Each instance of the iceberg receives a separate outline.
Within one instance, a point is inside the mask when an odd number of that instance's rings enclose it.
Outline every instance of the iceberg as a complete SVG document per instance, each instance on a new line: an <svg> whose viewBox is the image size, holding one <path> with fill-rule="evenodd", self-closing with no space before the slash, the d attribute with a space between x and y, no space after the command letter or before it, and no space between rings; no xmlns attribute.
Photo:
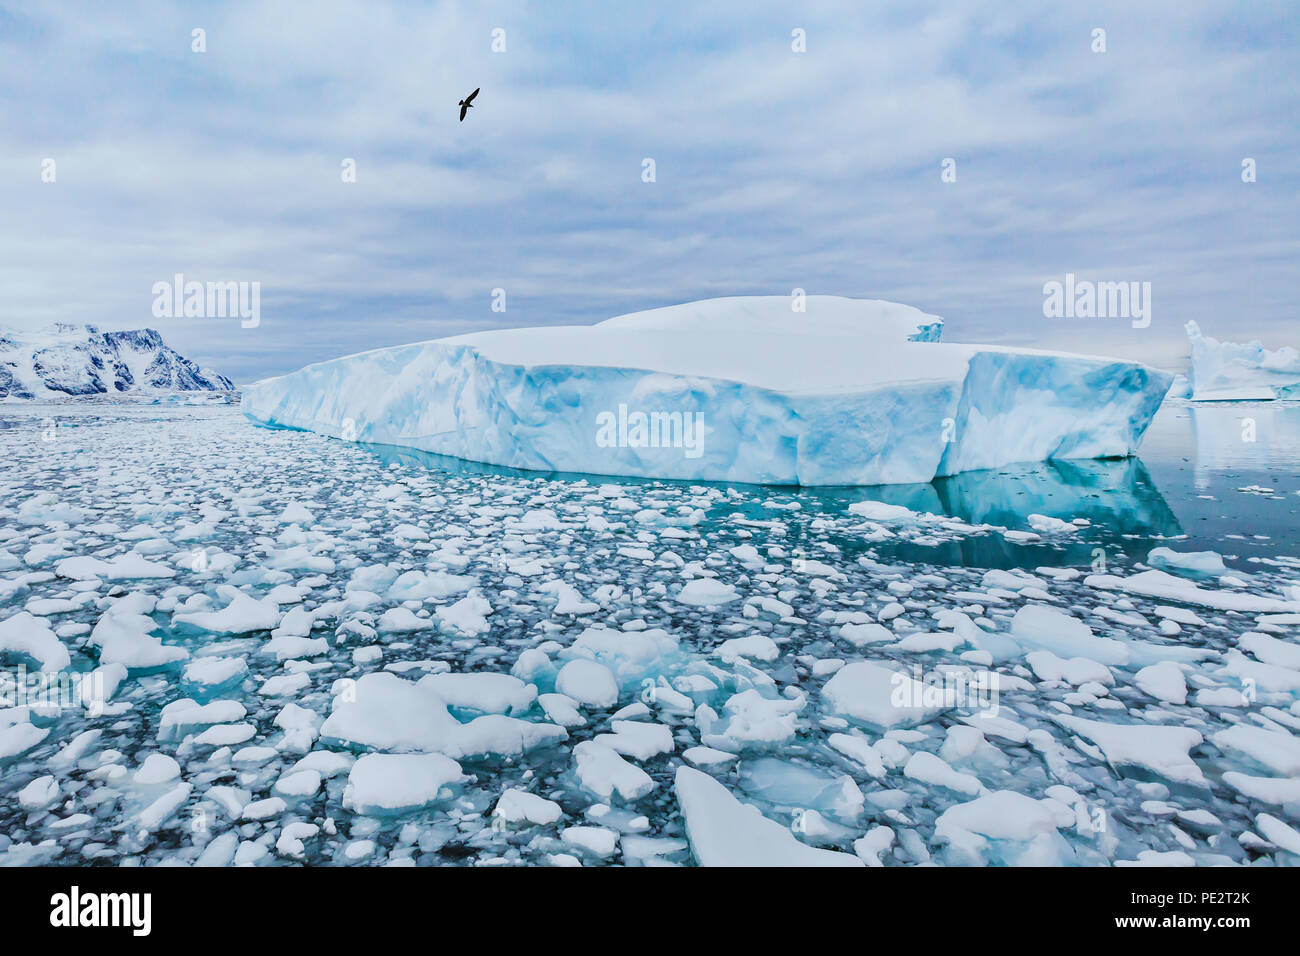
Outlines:
<svg viewBox="0 0 1300 956"><path fill-rule="evenodd" d="M1222 342L1202 334L1196 321L1188 321L1185 326L1191 344L1190 397L1192 401L1239 401L1289 399L1300 399L1300 352L1290 346L1267 351L1257 339L1244 344Z"/></svg>
<svg viewBox="0 0 1300 956"><path fill-rule="evenodd" d="M316 364L247 387L241 410L256 423L370 443L401 446L492 465L537 471L813 486L910 483L1018 462L1117 457L1132 455L1173 380L1168 373L1126 361L1037 350L942 343L942 320L900 303L811 295L800 313L785 296L714 299L620 316L597 324L488 331L366 352Z"/></svg>

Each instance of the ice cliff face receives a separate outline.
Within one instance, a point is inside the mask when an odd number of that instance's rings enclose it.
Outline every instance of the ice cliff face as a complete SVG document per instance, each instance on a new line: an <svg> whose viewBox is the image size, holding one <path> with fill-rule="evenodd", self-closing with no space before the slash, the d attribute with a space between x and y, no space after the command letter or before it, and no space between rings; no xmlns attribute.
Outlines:
<svg viewBox="0 0 1300 956"><path fill-rule="evenodd" d="M166 345L158 332L150 329L101 333L96 327L59 323L40 331L0 330L0 398L22 399L121 393L142 390L177 391L234 389L230 380L208 369L203 369Z"/></svg>
<svg viewBox="0 0 1300 956"><path fill-rule="evenodd" d="M800 313L785 296L717 299L619 317L590 327L551 327L486 332L373 351L314 365L246 388L242 408L253 421L375 443L400 445L496 465L546 471L807 485L908 483L1021 461L1122 456L1132 453L1171 383L1171 375L1128 362L1036 351L940 343L941 319L898 304L813 295Z"/></svg>
<svg viewBox="0 0 1300 956"><path fill-rule="evenodd" d="M1288 346L1274 351L1266 350L1258 340L1243 344L1222 342L1202 334L1196 322L1190 320L1185 326L1191 344L1190 397L1193 401L1268 400L1283 398L1300 398L1300 352Z"/></svg>

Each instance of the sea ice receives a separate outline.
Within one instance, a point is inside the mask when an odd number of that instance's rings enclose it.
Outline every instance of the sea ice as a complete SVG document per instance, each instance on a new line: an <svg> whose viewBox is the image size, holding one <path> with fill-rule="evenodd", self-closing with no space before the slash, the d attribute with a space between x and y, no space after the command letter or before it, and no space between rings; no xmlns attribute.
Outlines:
<svg viewBox="0 0 1300 956"><path fill-rule="evenodd" d="M574 659L563 665L556 678L556 688L558 692L583 705L602 709L612 707L618 700L619 686L610 670L600 663L583 659Z"/></svg>
<svg viewBox="0 0 1300 956"><path fill-rule="evenodd" d="M488 714L522 714L530 708L537 697L537 688L510 675L495 673L444 673L427 675L421 683L431 688L448 705L462 710Z"/></svg>
<svg viewBox="0 0 1300 956"><path fill-rule="evenodd" d="M42 670L56 672L67 668L70 662L70 654L45 620L35 617L26 611L22 611L0 622L0 655L15 654L34 660Z"/></svg>
<svg viewBox="0 0 1300 956"><path fill-rule="evenodd" d="M1211 741L1221 749L1237 751L1246 755L1259 764L1284 777L1300 777L1300 737L1281 731L1273 731L1261 727L1239 724L1212 735Z"/></svg>
<svg viewBox="0 0 1300 956"><path fill-rule="evenodd" d="M1107 665L1122 665L1128 662L1131 650L1121 641L1095 636L1089 626L1065 613L1043 605L1025 605L1015 614L1011 626L1012 635L1023 644L1048 650L1065 657L1081 657Z"/></svg>
<svg viewBox="0 0 1300 956"><path fill-rule="evenodd" d="M794 739L798 728L798 714L806 703L801 699L766 697L756 689L751 688L732 696L724 704L721 719L701 727L701 741L711 748L738 752L745 749L770 749Z"/></svg>
<svg viewBox="0 0 1300 956"><path fill-rule="evenodd" d="M1227 571L1221 556L1216 552L1209 551L1185 553L1159 546L1149 552L1147 563L1158 569L1196 576L1216 578L1223 576Z"/></svg>
<svg viewBox="0 0 1300 956"><path fill-rule="evenodd" d="M0 475L0 791L0 863L86 862L95 865L675 864L733 860L883 864L1290 865L1300 773L1300 565L1272 539L1205 539L1237 567L1227 574L1176 544L1183 532L1138 462L1058 461L1003 477L971 471L932 485L871 490L881 506L850 507L862 492L530 476L249 425L233 411L60 409L96 422L65 449L30 440L42 411L8 404L0 445L16 466ZM83 693L75 706L13 705L24 662L28 684L65 671ZM56 575L57 562L84 556L125 571L122 548L176 573L117 581L83 561ZM996 716L931 679L997 677ZM1029 527L1041 538L1027 554L1001 532ZM1090 574L1091 548L1105 545L1108 574ZM1182 552L1160 568L1159 543ZM40 657L62 664L67 667L35 674ZM705 602L679 600L692 581ZM82 460L111 463L88 477ZM1111 528L1133 533L1118 548Z"/></svg>
<svg viewBox="0 0 1300 956"><path fill-rule="evenodd" d="M217 588L217 594L228 603L219 611L202 611L175 614L175 622L215 633L230 634L239 634L272 629L279 623L281 615L276 603L268 599L256 600L234 586L223 585Z"/></svg>
<svg viewBox="0 0 1300 956"><path fill-rule="evenodd" d="M387 672L374 672L365 675L352 686L344 688L335 700L332 712L320 727L320 738L347 746L372 748L377 750L439 752L456 759L494 754L513 755L564 738L564 728L549 724L531 722L491 713L462 724L448 711L447 706L429 681L439 675L430 675L413 684Z"/></svg>
<svg viewBox="0 0 1300 956"><path fill-rule="evenodd" d="M651 777L638 767L627 761L614 750L604 744L589 739L574 746L573 753L576 777L583 787L607 802L616 793L623 801L634 801L648 794L655 786Z"/></svg>
<svg viewBox="0 0 1300 956"><path fill-rule="evenodd" d="M1141 724L1121 724L1058 715L1055 720L1068 729L1091 741L1099 747L1111 765L1117 768L1136 768L1153 773L1173 782L1202 786L1207 785L1203 773L1187 752L1203 743L1203 735L1191 728Z"/></svg>
<svg viewBox="0 0 1300 956"><path fill-rule="evenodd" d="M342 802L360 813L399 813L425 806L439 799L445 788L460 781L463 777L460 766L456 761L439 754L366 754L357 759L350 772Z"/></svg>
<svg viewBox="0 0 1300 956"><path fill-rule="evenodd" d="M753 806L743 804L721 784L705 773L683 766L676 771L675 792L684 817L691 850L701 866L763 867L786 866L862 866L862 860L848 854L810 847L800 842L789 829L764 816Z"/></svg>
<svg viewBox="0 0 1300 956"><path fill-rule="evenodd" d="M502 793L493 811L493 816L515 824L526 822L537 825L544 825L554 823L562 817L562 809L559 804L535 794L515 788L509 788Z"/></svg>
<svg viewBox="0 0 1300 956"><path fill-rule="evenodd" d="M847 665L835 673L822 689L822 695L834 713L882 728L912 725L928 719L945 709L942 702L930 702L931 691L900 668L896 670L871 661L859 661Z"/></svg>

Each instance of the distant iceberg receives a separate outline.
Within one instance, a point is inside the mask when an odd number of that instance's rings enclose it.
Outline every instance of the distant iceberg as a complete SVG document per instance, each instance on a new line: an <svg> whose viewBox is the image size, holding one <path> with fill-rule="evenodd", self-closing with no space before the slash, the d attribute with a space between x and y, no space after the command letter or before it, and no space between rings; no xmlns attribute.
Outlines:
<svg viewBox="0 0 1300 956"><path fill-rule="evenodd" d="M1133 362L1044 351L941 343L942 319L898 303L810 295L804 311L794 311L791 297L775 296L713 299L617 317L592 326L527 328L484 332L365 352L251 384L243 393L243 412L255 422L371 443L403 446L494 465L544 471L776 484L843 485L908 483L1019 462L1132 455L1171 384L1172 375Z"/></svg>
<svg viewBox="0 0 1300 956"><path fill-rule="evenodd" d="M1196 401L1268 400L1289 398L1300 399L1300 351L1286 346L1273 351L1265 349L1258 340L1243 344L1222 342L1202 334L1196 321L1188 321L1185 327L1191 344L1190 399Z"/></svg>

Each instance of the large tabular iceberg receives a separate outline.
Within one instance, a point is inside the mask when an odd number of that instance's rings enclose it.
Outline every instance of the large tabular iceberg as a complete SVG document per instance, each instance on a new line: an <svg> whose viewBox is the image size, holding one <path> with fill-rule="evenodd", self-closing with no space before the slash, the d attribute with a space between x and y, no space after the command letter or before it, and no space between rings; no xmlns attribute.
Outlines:
<svg viewBox="0 0 1300 956"><path fill-rule="evenodd" d="M1266 400L1300 397L1300 351L1286 346L1273 351L1265 349L1257 339L1244 344L1222 342L1202 334L1196 322L1190 320L1185 327L1191 344L1190 399L1196 401Z"/></svg>
<svg viewBox="0 0 1300 956"><path fill-rule="evenodd" d="M1126 456L1133 453L1173 379L1169 374L1130 362L1043 351L941 343L942 320L897 303L816 295L806 298L806 311L793 311L791 298L774 296L714 299L617 317L589 327L547 327L483 332L367 352L317 364L246 388L242 410L260 424L304 429L364 442L405 446L495 465L545 471L806 485L907 483L1023 461Z"/></svg>

